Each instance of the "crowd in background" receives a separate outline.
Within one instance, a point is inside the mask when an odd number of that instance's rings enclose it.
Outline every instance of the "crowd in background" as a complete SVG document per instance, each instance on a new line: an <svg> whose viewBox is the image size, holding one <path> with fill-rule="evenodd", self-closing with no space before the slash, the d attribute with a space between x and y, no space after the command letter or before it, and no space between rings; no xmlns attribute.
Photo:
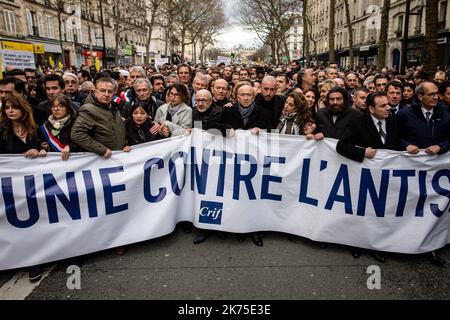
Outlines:
<svg viewBox="0 0 450 320"><path fill-rule="evenodd" d="M46 70L42 73L34 69L23 70L7 68L0 83L1 112L0 117L0 154L21 154L29 158L45 157L47 152L59 152L63 161L68 161L72 152L92 152L107 159L111 157L113 151L131 152L134 145L180 135L188 135L196 123L204 130L217 129L225 136L233 136L237 129L251 130L256 135L265 130L281 134L300 135L319 141L325 138L338 138L337 152L353 160L361 162L376 155L377 149L390 149L416 154L422 150L429 155L444 154L450 149L450 74L442 69L428 75L421 67L409 68L405 74L399 74L396 69L385 68L379 73L372 67L361 66L355 70L341 69L333 63L327 67L301 67L297 60L288 65L272 66L220 65L216 67L192 66L188 64L122 68L111 68L98 71L93 67ZM201 243L214 233L200 230L193 243ZM263 234L258 232L249 235L255 245L263 246ZM429 257L433 264L442 266L445 262L433 251ZM40 268L30 270L30 280L40 279ZM377 260L384 262L386 257L380 252L373 252ZM360 254L360 250L352 247L352 254L356 259ZM117 254L123 254L126 248L117 248ZM244 241L245 235L239 235L237 240ZM184 224L184 230L191 231L189 225Z"/></svg>

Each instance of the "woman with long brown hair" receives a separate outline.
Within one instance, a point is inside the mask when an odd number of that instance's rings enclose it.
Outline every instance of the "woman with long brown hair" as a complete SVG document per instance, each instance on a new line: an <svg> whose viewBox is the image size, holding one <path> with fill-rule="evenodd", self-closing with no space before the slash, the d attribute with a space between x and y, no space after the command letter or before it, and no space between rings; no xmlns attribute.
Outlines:
<svg viewBox="0 0 450 320"><path fill-rule="evenodd" d="M38 137L37 132L37 125L34 120L32 108L23 96L16 94L7 94L2 100L2 107L0 115L0 135L1 139L0 150L0 154L23 154L26 158L46 157L46 152L41 146L41 142Z"/></svg>
<svg viewBox="0 0 450 320"><path fill-rule="evenodd" d="M278 129L280 134L301 135L306 135L310 140L315 127L314 121L312 117L312 112L309 106L308 102L303 94L292 92L287 97L277 129Z"/></svg>
<svg viewBox="0 0 450 320"><path fill-rule="evenodd" d="M34 120L31 106L22 95L14 94L7 94L2 100L2 108L0 114L0 154L22 154L28 158L46 157L46 151L42 149L40 141L37 134L37 126ZM42 275L40 266L34 266L29 268L29 280L32 282L40 281Z"/></svg>

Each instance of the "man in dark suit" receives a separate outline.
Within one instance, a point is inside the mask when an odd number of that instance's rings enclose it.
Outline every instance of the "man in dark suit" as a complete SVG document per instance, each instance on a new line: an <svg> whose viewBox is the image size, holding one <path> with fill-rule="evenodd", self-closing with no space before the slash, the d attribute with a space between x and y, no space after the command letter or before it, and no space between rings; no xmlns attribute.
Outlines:
<svg viewBox="0 0 450 320"><path fill-rule="evenodd" d="M252 86L248 84L244 84L237 87L237 102L232 107L223 109L221 122L223 123L224 127L228 128L228 135L233 135L233 130L242 129L246 130L250 129L255 134L259 134L262 129L268 129L272 128L272 118L266 110L255 104L255 92ZM263 234L259 232L251 233L251 239L256 246L263 246ZM237 240L242 242L245 238L244 235L240 235Z"/></svg>
<svg viewBox="0 0 450 320"><path fill-rule="evenodd" d="M397 116L396 115L400 110L404 108L404 104L402 102L403 93L404 87L400 82L396 81L391 81L393 82L389 82L386 86L386 91L388 100L388 104L389 104L391 108L390 111L393 116Z"/></svg>
<svg viewBox="0 0 450 320"><path fill-rule="evenodd" d="M340 138L336 148L337 152L344 156L356 161L361 162L366 158L370 159L374 157L378 149L384 149L399 150L399 139L396 119L390 113L391 108L389 104L386 92L382 91L378 91L369 95L366 101L369 112L361 114L350 121L342 137ZM373 251L375 259L380 262L385 262L385 257L381 252ZM351 250L353 257L358 258L362 252L357 247Z"/></svg>
<svg viewBox="0 0 450 320"><path fill-rule="evenodd" d="M369 112L362 114L351 121L337 144L337 152L346 157L356 161L361 162L366 158L372 158L375 156L377 149L384 149L399 150L399 141L397 123L394 117L390 115L390 109L386 92L381 91L368 95L367 102Z"/></svg>

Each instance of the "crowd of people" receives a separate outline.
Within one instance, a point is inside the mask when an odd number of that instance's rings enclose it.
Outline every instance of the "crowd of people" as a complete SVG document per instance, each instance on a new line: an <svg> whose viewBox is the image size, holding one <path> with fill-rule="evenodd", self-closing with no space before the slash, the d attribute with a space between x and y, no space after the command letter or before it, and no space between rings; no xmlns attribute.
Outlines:
<svg viewBox="0 0 450 320"><path fill-rule="evenodd" d="M450 148L450 73L438 69L435 74L428 74L420 67L408 69L407 74L400 74L394 69L385 68L379 73L375 67L361 67L356 70L341 70L335 63L326 67L301 67L296 60L291 65L271 66L220 65L213 68L190 64L166 65L159 68L135 66L128 68L111 68L98 71L93 67L71 68L67 70L47 70L43 74L34 69L21 70L8 68L0 82L1 113L0 118L0 154L20 154L29 158L45 157L48 152L60 152L62 161L68 161L72 152L92 152L106 159L110 158L113 151L131 152L133 145L191 133L194 124L201 123L202 130L217 129L225 136L233 136L237 129L249 130L256 135L265 130L281 134L300 135L320 141L326 138L338 138L337 153L359 162L374 157L378 149L389 149L416 154L423 150L429 155L445 154ZM201 243L215 232L200 230L193 243ZM263 233L257 232L249 235L255 245L263 247ZM38 281L41 276L40 266L30 268L30 281ZM446 262L432 251L428 256L433 265L441 266ZM385 262L385 255L380 252L372 252L378 261ZM361 252L358 248L351 248L353 257L358 258ZM191 226L183 222L183 231L192 232ZM126 247L116 248L117 254L125 254ZM238 241L245 241L245 235L238 235ZM217 233L221 238L225 233Z"/></svg>

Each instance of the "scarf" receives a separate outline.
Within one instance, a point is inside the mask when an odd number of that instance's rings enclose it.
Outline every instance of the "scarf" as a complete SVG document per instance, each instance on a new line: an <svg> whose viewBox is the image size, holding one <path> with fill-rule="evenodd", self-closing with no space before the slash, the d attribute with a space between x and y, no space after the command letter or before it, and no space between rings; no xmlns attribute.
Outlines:
<svg viewBox="0 0 450 320"><path fill-rule="evenodd" d="M58 136L61 130L70 123L70 115L68 115L61 119L57 120L55 119L53 115L50 115L48 119L49 125L50 123L50 128L52 135L57 136Z"/></svg>
<svg viewBox="0 0 450 320"><path fill-rule="evenodd" d="M173 117L179 110L181 106L181 104L177 106L173 106L169 105L168 112L169 113L171 118L173 118Z"/></svg>
<svg viewBox="0 0 450 320"><path fill-rule="evenodd" d="M252 105L246 108L242 107L240 103L238 103L238 107L239 111L244 123L244 127L246 127L249 119L251 115L255 108L255 102L253 102Z"/></svg>
<svg viewBox="0 0 450 320"><path fill-rule="evenodd" d="M277 128L280 134L282 134L299 135L300 133L299 127L295 121L297 114L296 112L289 114L283 112L281 117L280 118L280 122Z"/></svg>

